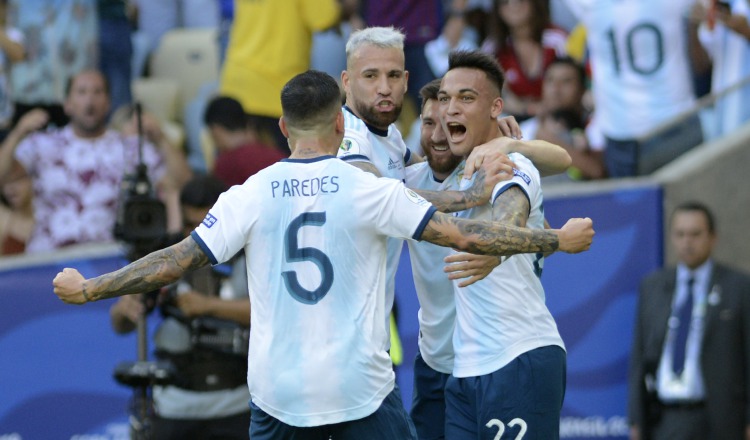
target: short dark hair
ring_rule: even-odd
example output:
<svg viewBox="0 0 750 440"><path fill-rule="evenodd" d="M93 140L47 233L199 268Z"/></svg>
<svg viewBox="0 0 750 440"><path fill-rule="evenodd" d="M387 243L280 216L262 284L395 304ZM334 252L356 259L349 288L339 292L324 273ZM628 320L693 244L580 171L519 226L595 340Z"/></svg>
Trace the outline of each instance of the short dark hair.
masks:
<svg viewBox="0 0 750 440"><path fill-rule="evenodd" d="M338 84L335 79L326 73L315 70L309 70L296 76L286 83L281 92L281 100L283 116L290 128L305 130L312 129L324 123L332 123L333 117L340 108L341 104L341 92Z"/></svg>
<svg viewBox="0 0 750 440"><path fill-rule="evenodd" d="M709 232L713 234L715 233L715 220L713 215L710 209L704 204L700 202L696 201L686 201L679 204L674 210L670 219L671 221L677 213L682 212L699 212L703 213L706 219Z"/></svg>
<svg viewBox="0 0 750 440"><path fill-rule="evenodd" d="M437 98L441 83L441 78L437 78L429 82L422 87L419 92L421 100L421 104L420 108L423 109L427 101L432 100L436 100Z"/></svg>
<svg viewBox="0 0 750 440"><path fill-rule="evenodd" d="M217 96L210 101L207 106L203 116L204 124L208 126L214 125L218 125L232 131L245 130L248 126L248 117L239 101L231 97L225 96Z"/></svg>
<svg viewBox="0 0 750 440"><path fill-rule="evenodd" d="M550 68L555 65L565 65L569 66L574 69L577 75L578 80L582 90L585 90L587 82L587 76L586 71L584 66L573 58L569 56L556 57L547 67L545 71L549 71Z"/></svg>
<svg viewBox="0 0 750 440"><path fill-rule="evenodd" d="M86 69L81 71L69 77L68 78L65 85L65 98L69 97L73 87L74 82L78 77L84 73L95 73L99 75L103 81L105 92L108 97L111 97L110 92L110 85L108 79L104 73L98 70L94 69Z"/></svg>
<svg viewBox="0 0 750 440"><path fill-rule="evenodd" d="M494 57L478 50L471 50L469 51L452 51L449 55L449 71L454 69L461 68L477 69L483 71L487 77L497 88L499 94L501 94L504 83L504 75L502 69Z"/></svg>
<svg viewBox="0 0 750 440"><path fill-rule="evenodd" d="M215 176L208 174L197 174L183 186L180 195L180 203L183 205L200 208L205 208L213 206L216 202L221 194L226 190L225 184Z"/></svg>

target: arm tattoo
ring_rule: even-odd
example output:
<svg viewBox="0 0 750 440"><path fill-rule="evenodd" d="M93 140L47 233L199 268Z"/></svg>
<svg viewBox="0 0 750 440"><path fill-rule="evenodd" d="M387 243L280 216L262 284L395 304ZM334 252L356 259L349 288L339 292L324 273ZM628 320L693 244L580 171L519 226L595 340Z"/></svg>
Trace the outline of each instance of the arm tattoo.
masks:
<svg viewBox="0 0 750 440"><path fill-rule="evenodd" d="M88 280L88 293L95 300L110 298L124 295L149 292L176 281L186 272L205 266L209 263L208 258L192 237L187 237L183 241L167 248L152 253L116 271Z"/></svg>
<svg viewBox="0 0 750 440"><path fill-rule="evenodd" d="M558 235L551 231L540 229L529 229L506 225L495 222L487 222L455 218L437 211L424 230L421 239L438 245L456 248L468 252L476 254L497 255L507 256L522 253L551 252L557 249L559 245Z"/></svg>
<svg viewBox="0 0 750 440"><path fill-rule="evenodd" d="M455 212L465 210L479 205L488 200L488 196L484 192L484 187L486 178L484 170L480 169L475 175L474 183L471 187L463 191L456 191L452 190L442 191L430 191L418 189L412 189L431 203L438 211L445 212Z"/></svg>
<svg viewBox="0 0 750 440"><path fill-rule="evenodd" d="M495 199L493 203L493 220L505 224L521 227L525 227L528 219L530 208L529 200L523 191L518 186L512 186Z"/></svg>

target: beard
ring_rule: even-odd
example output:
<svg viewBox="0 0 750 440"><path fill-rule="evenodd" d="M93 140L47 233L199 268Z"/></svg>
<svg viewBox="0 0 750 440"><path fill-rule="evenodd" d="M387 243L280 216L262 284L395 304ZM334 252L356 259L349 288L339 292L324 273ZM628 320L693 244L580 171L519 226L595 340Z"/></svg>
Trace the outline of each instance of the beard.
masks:
<svg viewBox="0 0 750 440"><path fill-rule="evenodd" d="M461 162L464 158L452 154L448 156L444 155L436 156L433 155L432 147L423 145L423 151L429 166L435 173L444 174L448 174L454 170Z"/></svg>
<svg viewBox="0 0 750 440"><path fill-rule="evenodd" d="M354 106L357 112L366 123L380 129L387 129L389 125L395 122L400 116L402 109L402 104L395 105L394 109L387 113L376 111L373 106L368 106L357 101Z"/></svg>

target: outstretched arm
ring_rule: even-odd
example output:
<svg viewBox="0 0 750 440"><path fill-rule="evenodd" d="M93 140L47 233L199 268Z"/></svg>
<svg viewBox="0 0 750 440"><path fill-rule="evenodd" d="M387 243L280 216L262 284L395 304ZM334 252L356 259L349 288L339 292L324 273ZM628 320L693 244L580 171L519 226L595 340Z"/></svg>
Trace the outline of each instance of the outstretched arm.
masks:
<svg viewBox="0 0 750 440"><path fill-rule="evenodd" d="M54 293L66 303L77 304L131 294L149 292L176 281L186 272L200 268L210 263L207 256L192 237L188 237L177 244L150 254L118 270L87 280L75 269L67 268L58 274L53 281Z"/></svg>
<svg viewBox="0 0 750 440"><path fill-rule="evenodd" d="M433 216L422 233L421 239L441 246L452 247L469 253L492 255L512 255L522 253L551 252L558 250L570 253L576 253L584 251L590 247L594 233L591 219L571 219L560 229L531 229L515 227L492 222L478 221L457 218L437 211Z"/></svg>
<svg viewBox="0 0 750 440"><path fill-rule="evenodd" d="M542 176L558 174L565 171L572 163L571 157L565 148L542 140L532 140L528 141L518 140L508 137L497 137L491 141L474 148L466 162L465 177L470 177L473 172L483 163L486 158L496 155L506 155L515 152L521 154L531 160Z"/></svg>

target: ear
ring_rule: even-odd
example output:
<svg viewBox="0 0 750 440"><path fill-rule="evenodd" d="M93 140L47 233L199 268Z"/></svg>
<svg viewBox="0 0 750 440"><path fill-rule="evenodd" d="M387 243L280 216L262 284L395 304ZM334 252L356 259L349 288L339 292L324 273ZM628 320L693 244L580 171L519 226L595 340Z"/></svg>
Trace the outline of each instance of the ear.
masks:
<svg viewBox="0 0 750 440"><path fill-rule="evenodd" d="M289 138L289 134L285 119L282 115L279 119L279 127L282 133L287 139Z"/></svg>
<svg viewBox="0 0 750 440"><path fill-rule="evenodd" d="M405 70L404 72L405 84L405 92L408 91L408 85L409 75L409 71Z"/></svg>
<svg viewBox="0 0 750 440"><path fill-rule="evenodd" d="M338 134L343 134L345 131L345 125L344 116L342 111L338 111L335 122L335 127L337 135Z"/></svg>
<svg viewBox="0 0 750 440"><path fill-rule="evenodd" d="M501 97L497 96L493 101L492 104L491 113L492 119L497 119L502 112L504 103Z"/></svg>
<svg viewBox="0 0 750 440"><path fill-rule="evenodd" d="M349 87L349 75L347 70L343 70L341 74L341 84L345 92L348 93Z"/></svg>

